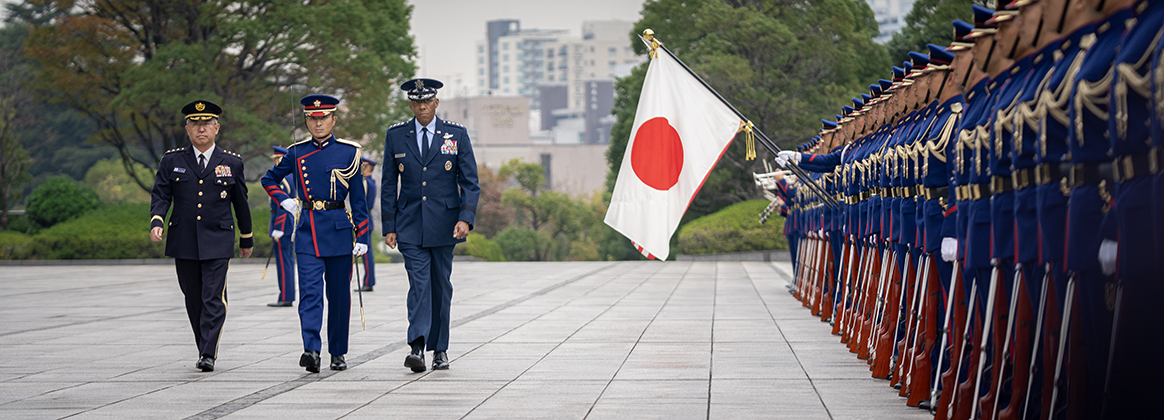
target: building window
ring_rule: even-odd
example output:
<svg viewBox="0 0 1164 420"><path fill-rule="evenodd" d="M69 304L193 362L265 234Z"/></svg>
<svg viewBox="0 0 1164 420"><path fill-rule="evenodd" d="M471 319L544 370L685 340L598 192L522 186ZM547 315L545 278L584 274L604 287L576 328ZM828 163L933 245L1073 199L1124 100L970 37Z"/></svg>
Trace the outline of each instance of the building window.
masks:
<svg viewBox="0 0 1164 420"><path fill-rule="evenodd" d="M595 50L594 46L590 46L589 51L589 52L593 53Z"/></svg>
<svg viewBox="0 0 1164 420"><path fill-rule="evenodd" d="M613 71L615 68L617 64L617 62L613 61L609 61L608 64L609 69Z"/></svg>
<svg viewBox="0 0 1164 420"><path fill-rule="evenodd" d="M510 89L508 88L504 88L503 91L503 93L507 93L506 94L510 93Z"/></svg>
<svg viewBox="0 0 1164 420"><path fill-rule="evenodd" d="M549 75L548 78L548 80L552 82L553 80L554 82L554 77L553 75Z"/></svg>
<svg viewBox="0 0 1164 420"><path fill-rule="evenodd" d="M484 64L484 57L478 57L478 64Z"/></svg>
<svg viewBox="0 0 1164 420"><path fill-rule="evenodd" d="M509 58L508 54L503 54L503 58L502 61L506 61L506 63L509 59Z"/></svg>
<svg viewBox="0 0 1164 420"><path fill-rule="evenodd" d="M478 45L478 53L483 53L485 52L484 45Z"/></svg>
<svg viewBox="0 0 1164 420"><path fill-rule="evenodd" d="M547 65L547 70L549 71L553 71L554 69L554 64L553 62L549 62Z"/></svg>
<svg viewBox="0 0 1164 420"><path fill-rule="evenodd" d="M510 66L507 65L503 66L502 71L504 73L508 73L509 71L509 67Z"/></svg>
<svg viewBox="0 0 1164 420"><path fill-rule="evenodd" d="M608 48L608 55L612 57L617 55L617 48L613 47L609 47L611 48Z"/></svg>
<svg viewBox="0 0 1164 420"><path fill-rule="evenodd" d="M482 79L480 80L479 81L479 87L481 87L483 88L485 84L483 79Z"/></svg>
<svg viewBox="0 0 1164 420"><path fill-rule="evenodd" d="M502 50L508 50L509 44L507 42L503 42L502 45Z"/></svg>
<svg viewBox="0 0 1164 420"><path fill-rule="evenodd" d="M508 84L509 82L509 77L504 77L503 79L503 83ZM508 92L508 89L505 91Z"/></svg>
<svg viewBox="0 0 1164 420"><path fill-rule="evenodd" d="M479 68L479 75L484 75L485 73L484 68Z"/></svg>

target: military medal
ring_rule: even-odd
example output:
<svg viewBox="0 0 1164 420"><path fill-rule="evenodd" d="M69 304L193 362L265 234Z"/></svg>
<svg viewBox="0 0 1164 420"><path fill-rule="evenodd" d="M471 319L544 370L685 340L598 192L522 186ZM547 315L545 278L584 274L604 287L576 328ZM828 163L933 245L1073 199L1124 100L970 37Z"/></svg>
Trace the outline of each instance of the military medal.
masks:
<svg viewBox="0 0 1164 420"><path fill-rule="evenodd" d="M402 172L404 171L404 167L402 163L401 163L399 164L398 165L398 172Z"/></svg>
<svg viewBox="0 0 1164 420"><path fill-rule="evenodd" d="M219 165L215 167L216 177L231 177L232 175L231 167L227 165Z"/></svg>
<svg viewBox="0 0 1164 420"><path fill-rule="evenodd" d="M452 162L450 161L446 161L445 163L445 167L446 171L448 171L452 169Z"/></svg>
<svg viewBox="0 0 1164 420"><path fill-rule="evenodd" d="M227 193L226 191L222 191L220 195L221 198L224 199L227 197Z"/></svg>

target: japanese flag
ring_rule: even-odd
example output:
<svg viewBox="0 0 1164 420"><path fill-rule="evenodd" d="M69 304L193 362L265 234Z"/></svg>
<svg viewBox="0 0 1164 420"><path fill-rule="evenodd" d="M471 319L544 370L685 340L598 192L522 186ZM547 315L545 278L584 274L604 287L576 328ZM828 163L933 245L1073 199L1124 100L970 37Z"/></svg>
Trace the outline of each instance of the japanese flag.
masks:
<svg viewBox="0 0 1164 420"><path fill-rule="evenodd" d="M632 131L604 222L634 242L637 249L650 259L666 259L669 254L669 240L694 197L741 127L741 119L666 52L660 50L649 66L641 93Z"/></svg>

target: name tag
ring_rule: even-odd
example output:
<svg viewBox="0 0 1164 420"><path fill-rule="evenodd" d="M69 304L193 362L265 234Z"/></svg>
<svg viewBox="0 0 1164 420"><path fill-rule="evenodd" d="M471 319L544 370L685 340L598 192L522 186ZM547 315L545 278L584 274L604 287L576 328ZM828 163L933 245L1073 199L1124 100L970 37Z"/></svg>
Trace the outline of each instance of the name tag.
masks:
<svg viewBox="0 0 1164 420"><path fill-rule="evenodd" d="M407 155L404 153L399 153L394 155L394 158L403 158Z"/></svg>
<svg viewBox="0 0 1164 420"><path fill-rule="evenodd" d="M180 173L185 173L187 169L179 167L174 167L173 170L173 172Z"/></svg>

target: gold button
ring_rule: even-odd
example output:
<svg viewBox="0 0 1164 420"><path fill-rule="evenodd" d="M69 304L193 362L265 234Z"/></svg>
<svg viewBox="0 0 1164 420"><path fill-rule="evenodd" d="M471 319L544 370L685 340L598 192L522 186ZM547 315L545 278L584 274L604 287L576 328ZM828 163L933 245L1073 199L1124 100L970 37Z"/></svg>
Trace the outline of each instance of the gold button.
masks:
<svg viewBox="0 0 1164 420"><path fill-rule="evenodd" d="M202 208L202 204L200 202L197 206L198 208Z"/></svg>
<svg viewBox="0 0 1164 420"><path fill-rule="evenodd" d="M202 196L203 194L204 193L200 191L198 194L198 196Z"/></svg>
<svg viewBox="0 0 1164 420"><path fill-rule="evenodd" d="M427 167L423 167L422 170L423 171L427 171Z"/></svg>
<svg viewBox="0 0 1164 420"><path fill-rule="evenodd" d="M203 184L203 180L199 180L199 184Z"/></svg>
<svg viewBox="0 0 1164 420"><path fill-rule="evenodd" d="M309 174L305 173L303 175L305 178L309 176Z"/></svg>
<svg viewBox="0 0 1164 420"><path fill-rule="evenodd" d="M201 216L200 215L195 218L200 221L201 220Z"/></svg>
<svg viewBox="0 0 1164 420"><path fill-rule="evenodd" d="M308 180L303 181L306 183L304 184L308 184L311 182Z"/></svg>
<svg viewBox="0 0 1164 420"><path fill-rule="evenodd" d="M307 167L306 166L302 166L302 168L300 169L307 170Z"/></svg>
<svg viewBox="0 0 1164 420"><path fill-rule="evenodd" d="M427 197L422 197L422 201L427 201Z"/></svg>
<svg viewBox="0 0 1164 420"><path fill-rule="evenodd" d="M422 181L422 186L426 186L428 184L426 183L428 182Z"/></svg>
<svg viewBox="0 0 1164 420"><path fill-rule="evenodd" d="M301 163L305 163L305 159L301 159Z"/></svg>

